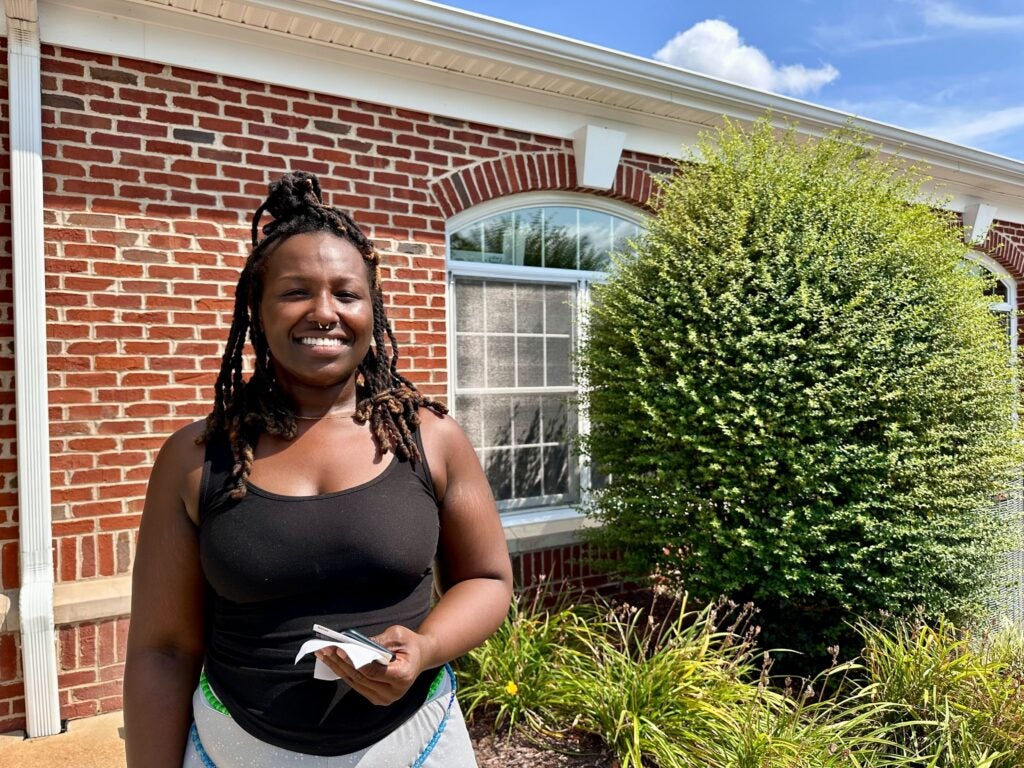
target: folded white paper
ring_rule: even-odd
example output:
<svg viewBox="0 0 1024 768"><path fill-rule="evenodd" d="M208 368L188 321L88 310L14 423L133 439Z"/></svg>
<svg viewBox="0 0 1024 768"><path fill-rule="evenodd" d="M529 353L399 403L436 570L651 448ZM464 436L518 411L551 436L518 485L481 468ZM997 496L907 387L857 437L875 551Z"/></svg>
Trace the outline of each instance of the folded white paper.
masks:
<svg viewBox="0 0 1024 768"><path fill-rule="evenodd" d="M342 649L346 654L354 667L358 669L370 663L375 661L385 664L389 663L389 658L380 652L359 644L320 639L312 639L305 642L300 648L295 660L295 664L308 654L326 647L334 647ZM339 676L317 658L314 667L314 678L320 680L338 680Z"/></svg>

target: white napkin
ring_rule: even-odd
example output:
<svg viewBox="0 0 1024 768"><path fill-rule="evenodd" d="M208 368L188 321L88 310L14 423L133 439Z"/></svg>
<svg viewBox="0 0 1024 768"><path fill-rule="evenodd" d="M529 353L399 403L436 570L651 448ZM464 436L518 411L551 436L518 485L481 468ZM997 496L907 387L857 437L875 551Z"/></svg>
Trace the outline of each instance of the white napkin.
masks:
<svg viewBox="0 0 1024 768"><path fill-rule="evenodd" d="M358 669L372 662L377 661L384 664L388 664L389 658L380 652L359 644L320 639L312 639L305 642L300 648L295 660L295 664L305 656L326 647L334 647L342 649L346 654L354 667ZM320 680L338 680L339 676L324 663L317 659L314 666L314 678Z"/></svg>

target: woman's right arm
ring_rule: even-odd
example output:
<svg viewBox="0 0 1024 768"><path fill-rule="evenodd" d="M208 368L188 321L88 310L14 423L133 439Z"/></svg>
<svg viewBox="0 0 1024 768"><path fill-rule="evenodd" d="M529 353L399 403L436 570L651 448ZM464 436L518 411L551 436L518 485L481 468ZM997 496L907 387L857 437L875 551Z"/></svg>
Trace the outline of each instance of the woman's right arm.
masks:
<svg viewBox="0 0 1024 768"><path fill-rule="evenodd" d="M181 768L191 719L191 696L197 684L204 655L204 633L203 578L199 558L196 509L204 449L194 443L199 427L192 425L176 432L161 449L150 476L133 571L131 617L124 677L124 709L127 768Z"/></svg>

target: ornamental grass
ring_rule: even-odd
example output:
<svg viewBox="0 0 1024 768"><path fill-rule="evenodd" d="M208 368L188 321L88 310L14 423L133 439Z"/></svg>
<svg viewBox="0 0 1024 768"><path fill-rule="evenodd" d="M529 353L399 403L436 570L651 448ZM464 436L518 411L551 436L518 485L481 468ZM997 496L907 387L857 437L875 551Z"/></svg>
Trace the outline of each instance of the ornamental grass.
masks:
<svg viewBox="0 0 1024 768"><path fill-rule="evenodd" d="M855 627L863 643L863 656L840 664L833 648L833 664L814 678L797 680L772 676L773 656L757 646L756 616L750 607L721 602L695 610L683 599L658 598L644 607L598 602L549 604L542 596L520 597L497 634L462 660L460 697L468 717L487 717L505 734L518 733L560 752L596 738L621 768L850 768L1010 768L1024 765L1024 634L1011 628L973 634L946 623L930 624L919 618L889 619L885 626L861 622Z"/></svg>

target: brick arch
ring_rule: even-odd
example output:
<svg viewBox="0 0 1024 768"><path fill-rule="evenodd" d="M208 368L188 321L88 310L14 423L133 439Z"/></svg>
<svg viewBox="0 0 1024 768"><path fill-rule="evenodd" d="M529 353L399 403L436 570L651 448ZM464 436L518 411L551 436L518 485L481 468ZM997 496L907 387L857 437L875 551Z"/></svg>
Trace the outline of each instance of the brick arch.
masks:
<svg viewBox="0 0 1024 768"><path fill-rule="evenodd" d="M459 169L435 181L431 186L431 191L446 219L489 200L513 194L536 191L572 191L609 197L649 210L654 187L651 175L645 170L619 162L612 188L604 192L579 186L577 182L575 159L572 153L554 151L537 153L506 155Z"/></svg>
<svg viewBox="0 0 1024 768"><path fill-rule="evenodd" d="M981 244L974 246L975 249L986 254L1006 269L1010 277L1014 279L1018 286L1018 306L1024 305L1024 253L1024 242L1018 241L1003 231L998 223L994 223L990 227L986 238Z"/></svg>

